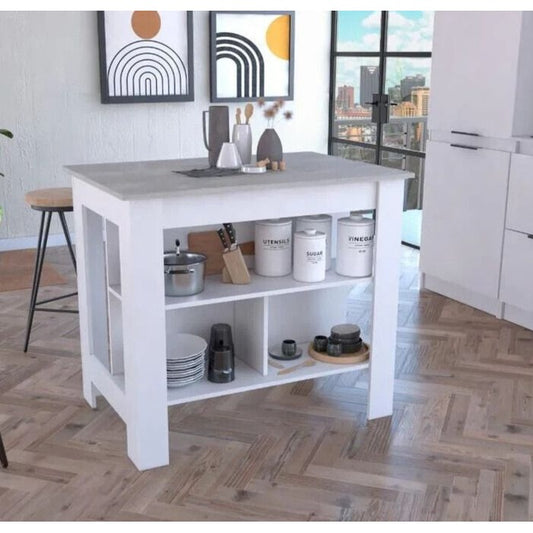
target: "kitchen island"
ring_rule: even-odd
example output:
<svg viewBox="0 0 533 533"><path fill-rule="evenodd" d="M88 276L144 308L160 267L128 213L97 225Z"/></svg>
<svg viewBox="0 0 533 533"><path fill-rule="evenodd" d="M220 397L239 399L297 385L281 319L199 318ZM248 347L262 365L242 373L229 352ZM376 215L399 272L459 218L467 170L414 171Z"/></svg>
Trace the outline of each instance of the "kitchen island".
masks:
<svg viewBox="0 0 533 533"><path fill-rule="evenodd" d="M286 153L287 170L260 174L241 174L223 177L191 178L174 171L207 167L207 159L192 159L66 166L72 178L77 247L80 332L84 398L95 409L97 396L102 394L127 425L127 454L140 471L169 464L168 409L171 405L344 372L369 368L368 419L392 415L402 209L404 182L412 173L310 152ZM325 213L337 214L376 209L376 233L374 251L372 330L370 339L371 355L367 362L352 365L319 363L282 375L268 365L268 347L284 338L296 338L307 357L307 346L315 334L327 332L332 325L345 322L345 304L349 291L360 279L337 275L334 264L323 282L299 283L290 276L270 279L253 274L250 285L222 284L219 276L208 276L203 293L186 297L165 297L163 268L164 232L178 228L195 228L225 222L242 222ZM224 321L232 325L237 359L234 382L220 385L205 380L176 389L167 388L166 355L175 332L193 333L207 338L211 324Z"/></svg>

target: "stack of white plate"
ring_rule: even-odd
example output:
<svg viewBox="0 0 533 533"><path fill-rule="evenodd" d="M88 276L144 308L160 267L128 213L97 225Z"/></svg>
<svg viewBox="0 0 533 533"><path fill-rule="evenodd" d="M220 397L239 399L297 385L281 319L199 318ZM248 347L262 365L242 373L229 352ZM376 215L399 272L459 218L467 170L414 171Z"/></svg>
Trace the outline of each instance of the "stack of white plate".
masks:
<svg viewBox="0 0 533 533"><path fill-rule="evenodd" d="M173 338L172 347L167 355L167 387L179 387L193 383L203 378L205 372L207 343L203 338L192 334L180 333Z"/></svg>

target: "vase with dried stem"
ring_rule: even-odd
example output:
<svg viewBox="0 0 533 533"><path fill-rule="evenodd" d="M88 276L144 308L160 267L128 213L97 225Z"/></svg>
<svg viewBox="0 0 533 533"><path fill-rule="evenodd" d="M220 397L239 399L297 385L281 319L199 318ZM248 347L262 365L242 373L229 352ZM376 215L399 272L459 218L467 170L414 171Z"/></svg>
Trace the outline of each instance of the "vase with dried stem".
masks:
<svg viewBox="0 0 533 533"><path fill-rule="evenodd" d="M281 141L274 127L275 118L284 106L284 101L280 99L276 101L266 108L265 103L263 99L259 99L258 106L263 109L263 114L268 121L268 125L259 140L257 147L257 161L269 160L268 168L272 168L272 162L280 163L283 159L283 150ZM289 121L292 117L292 112L287 110L282 112L283 117Z"/></svg>

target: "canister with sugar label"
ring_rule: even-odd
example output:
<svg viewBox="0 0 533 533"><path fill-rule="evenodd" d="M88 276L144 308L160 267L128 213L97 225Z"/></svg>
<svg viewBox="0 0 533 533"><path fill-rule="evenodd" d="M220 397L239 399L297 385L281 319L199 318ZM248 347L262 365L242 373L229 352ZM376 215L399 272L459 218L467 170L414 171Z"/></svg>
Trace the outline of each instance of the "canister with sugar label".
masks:
<svg viewBox="0 0 533 533"><path fill-rule="evenodd" d="M325 234L326 242L326 258L325 262L326 270L329 270L331 266L331 253L332 231L332 216L325 214L320 214L318 215L311 215L300 217L295 220L295 230L296 232L308 229L313 229Z"/></svg>
<svg viewBox="0 0 533 533"><path fill-rule="evenodd" d="M295 280L305 282L317 282L325 279L326 235L314 229L306 229L306 230L294 232L294 241L293 276Z"/></svg>
<svg viewBox="0 0 533 533"><path fill-rule="evenodd" d="M337 245L336 272L341 275L353 277L364 277L372 275L373 257L374 225L374 221L359 214L352 214L348 217L338 219L337 234Z"/></svg>
<svg viewBox="0 0 533 533"><path fill-rule="evenodd" d="M255 222L255 271L258 275L275 277L289 275L292 269L292 219L271 219Z"/></svg>

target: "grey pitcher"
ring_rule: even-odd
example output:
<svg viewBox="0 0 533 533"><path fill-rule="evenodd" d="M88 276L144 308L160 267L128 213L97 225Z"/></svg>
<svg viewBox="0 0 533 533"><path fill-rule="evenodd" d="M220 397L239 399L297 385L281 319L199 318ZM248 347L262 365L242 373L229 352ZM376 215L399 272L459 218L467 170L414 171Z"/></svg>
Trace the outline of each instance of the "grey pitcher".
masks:
<svg viewBox="0 0 533 533"><path fill-rule="evenodd" d="M224 142L229 142L229 107L220 105L218 106L210 106L208 111L203 111L203 133L204 143L208 151L208 159L210 167L215 167L220 150ZM209 120L208 135L206 129L206 115L209 114Z"/></svg>

